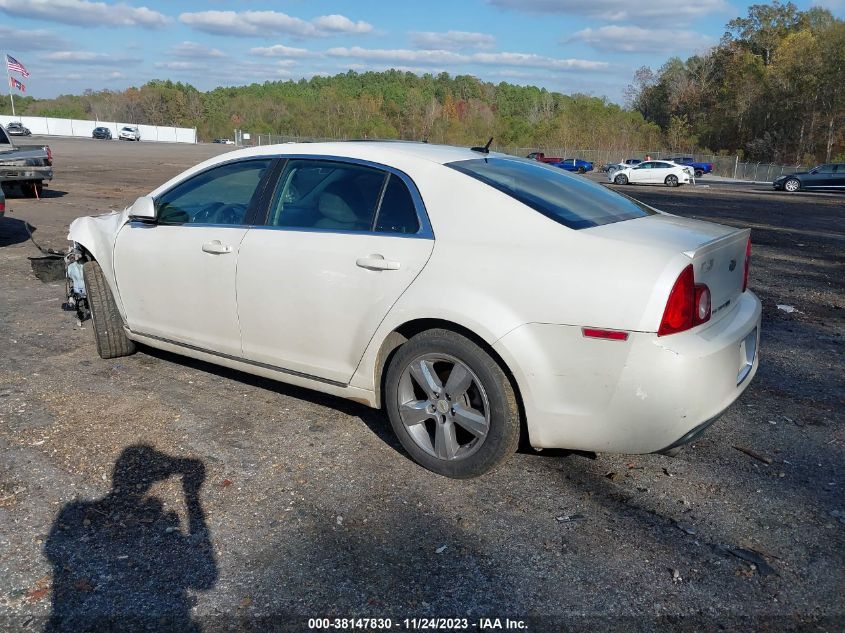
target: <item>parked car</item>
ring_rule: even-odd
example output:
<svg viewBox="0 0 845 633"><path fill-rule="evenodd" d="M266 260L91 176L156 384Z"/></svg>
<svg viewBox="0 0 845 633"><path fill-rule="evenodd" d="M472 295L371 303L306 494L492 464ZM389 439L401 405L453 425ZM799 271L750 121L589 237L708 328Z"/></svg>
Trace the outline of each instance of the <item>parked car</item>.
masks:
<svg viewBox="0 0 845 633"><path fill-rule="evenodd" d="M213 143L217 144L221 144L234 145L235 143L231 139L225 138L218 138L213 140Z"/></svg>
<svg viewBox="0 0 845 633"><path fill-rule="evenodd" d="M845 163L828 163L816 167L807 172L799 172L781 176L773 181L773 188L777 190L784 190L790 193L810 189L845 189Z"/></svg>
<svg viewBox="0 0 845 633"><path fill-rule="evenodd" d="M663 161L645 161L633 166L626 166L613 172L608 172L608 179L612 182L619 185L634 184L664 184L671 187L676 187L690 182L693 173L692 168Z"/></svg>
<svg viewBox="0 0 845 633"><path fill-rule="evenodd" d="M542 152L532 152L527 155L527 158L541 162L546 163L552 164L561 162L563 159L560 157L547 156Z"/></svg>
<svg viewBox="0 0 845 633"><path fill-rule="evenodd" d="M626 159L626 160L616 163L604 165L601 170L606 173L611 173L627 167L631 167L641 163L642 161L639 159Z"/></svg>
<svg viewBox="0 0 845 633"><path fill-rule="evenodd" d="M19 122L10 122L6 127L7 133L11 136L30 136L32 131Z"/></svg>
<svg viewBox="0 0 845 633"><path fill-rule="evenodd" d="M119 139L124 140L141 141L140 133L137 127L133 126L125 126L120 129L119 134Z"/></svg>
<svg viewBox="0 0 845 633"><path fill-rule="evenodd" d="M550 165L496 153L419 143L353 142L260 146L212 158L171 179L123 211L76 219L70 226L71 259L80 258L98 353L105 359L131 354L139 343L384 408L403 447L423 466L448 477L473 477L494 468L516 450L522 428L533 447L640 453L673 450L695 438L745 390L756 370L762 305L747 287L751 231L666 214Z"/></svg>
<svg viewBox="0 0 845 633"><path fill-rule="evenodd" d="M0 126L0 186L18 188L24 196L32 197L41 196L43 189L43 182L53 179L52 152L48 145L32 145L18 146L14 145L1 124Z"/></svg>
<svg viewBox="0 0 845 633"><path fill-rule="evenodd" d="M706 174L712 173L713 168L713 164L705 162L696 162L693 157L685 156L678 156L665 159L666 161L675 163L680 165L692 167L695 178L699 178Z"/></svg>
<svg viewBox="0 0 845 633"><path fill-rule="evenodd" d="M567 171L581 173L592 171L594 167L592 162L575 158L567 158L553 164L554 166Z"/></svg>
<svg viewBox="0 0 845 633"><path fill-rule="evenodd" d="M101 126L93 129L92 138L99 139L112 140L112 134L110 128Z"/></svg>

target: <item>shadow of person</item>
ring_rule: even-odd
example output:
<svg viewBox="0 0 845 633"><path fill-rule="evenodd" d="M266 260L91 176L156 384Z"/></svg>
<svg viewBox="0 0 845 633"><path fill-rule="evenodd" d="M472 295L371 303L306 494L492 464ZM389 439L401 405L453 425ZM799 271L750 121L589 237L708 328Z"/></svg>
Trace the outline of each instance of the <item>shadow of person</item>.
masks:
<svg viewBox="0 0 845 633"><path fill-rule="evenodd" d="M125 449L114 464L111 491L102 499L91 502L72 502L64 506L55 521L44 548L45 554L53 568L52 611L45 631L201 631L200 626L191 619L192 598L187 589L208 590L214 586L218 573L199 493L205 477L205 466L200 460L173 458L145 445L135 445ZM178 513L165 510L161 500L148 494L152 485L180 475L187 514L187 531L182 530Z"/></svg>

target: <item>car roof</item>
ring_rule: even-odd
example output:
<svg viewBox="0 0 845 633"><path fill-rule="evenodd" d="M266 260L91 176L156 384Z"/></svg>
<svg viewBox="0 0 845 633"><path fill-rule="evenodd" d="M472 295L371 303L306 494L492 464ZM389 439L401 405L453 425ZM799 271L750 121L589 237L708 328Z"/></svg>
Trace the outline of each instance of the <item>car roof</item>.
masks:
<svg viewBox="0 0 845 633"><path fill-rule="evenodd" d="M412 158L442 164L458 161L497 156L513 158L509 156L492 152L485 154L471 150L470 148L405 141L343 141L337 142L302 143L290 143L249 148L223 155L232 158L285 154L305 154L354 158L382 163L393 158Z"/></svg>

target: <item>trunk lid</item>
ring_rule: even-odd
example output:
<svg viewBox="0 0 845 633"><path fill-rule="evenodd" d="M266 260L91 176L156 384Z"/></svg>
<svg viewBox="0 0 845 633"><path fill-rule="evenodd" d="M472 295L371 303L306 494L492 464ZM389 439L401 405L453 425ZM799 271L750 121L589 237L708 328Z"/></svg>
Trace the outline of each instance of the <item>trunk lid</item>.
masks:
<svg viewBox="0 0 845 633"><path fill-rule="evenodd" d="M746 248L751 229L739 229L718 224L661 213L659 214L587 229L588 233L606 238L641 244L651 250L665 251L668 260L680 253L688 257L694 268L695 283L705 283L711 291L711 323L719 320L729 313L742 292Z"/></svg>

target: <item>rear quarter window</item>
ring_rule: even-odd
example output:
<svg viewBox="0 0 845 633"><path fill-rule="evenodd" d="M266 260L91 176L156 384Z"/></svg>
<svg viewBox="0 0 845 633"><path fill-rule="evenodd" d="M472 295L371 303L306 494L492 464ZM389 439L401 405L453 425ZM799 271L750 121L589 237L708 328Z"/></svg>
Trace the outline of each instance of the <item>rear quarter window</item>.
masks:
<svg viewBox="0 0 845 633"><path fill-rule="evenodd" d="M572 175L557 167L546 165L535 161L513 157L490 157L448 163L447 166L490 186L557 222L572 229L582 229L652 215L657 213L650 208L580 176Z"/></svg>

